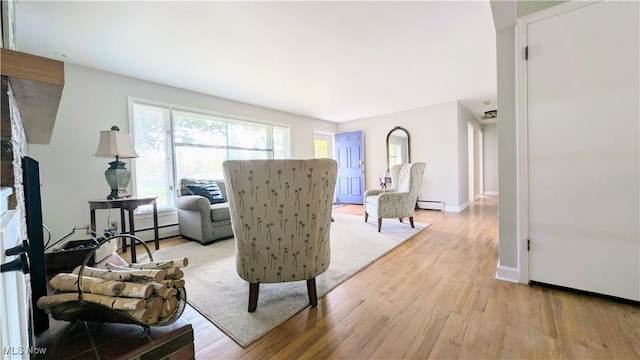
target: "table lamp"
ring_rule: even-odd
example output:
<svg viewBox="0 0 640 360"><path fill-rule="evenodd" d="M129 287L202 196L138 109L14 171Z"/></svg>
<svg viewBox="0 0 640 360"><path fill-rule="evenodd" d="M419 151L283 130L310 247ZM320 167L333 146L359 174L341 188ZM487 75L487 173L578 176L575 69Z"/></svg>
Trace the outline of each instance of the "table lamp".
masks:
<svg viewBox="0 0 640 360"><path fill-rule="evenodd" d="M110 186L111 192L106 199L117 199L126 198L132 196L126 191L131 177L131 173L126 167L126 163L119 160L122 159L134 158L139 156L135 151L131 137L126 133L120 132L118 126L112 126L110 131L100 131L100 138L98 148L95 154L96 157L115 157L115 161L109 163L110 167L105 172L106 181Z"/></svg>

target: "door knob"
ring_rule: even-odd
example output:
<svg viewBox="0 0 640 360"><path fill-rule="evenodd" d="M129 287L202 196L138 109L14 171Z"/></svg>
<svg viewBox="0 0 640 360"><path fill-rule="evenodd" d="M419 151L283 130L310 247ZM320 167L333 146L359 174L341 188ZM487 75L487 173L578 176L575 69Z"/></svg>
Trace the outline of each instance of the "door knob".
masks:
<svg viewBox="0 0 640 360"><path fill-rule="evenodd" d="M16 271L21 271L25 274L29 273L29 267L27 255L22 252L18 258L10 262L0 265L0 272L2 273Z"/></svg>

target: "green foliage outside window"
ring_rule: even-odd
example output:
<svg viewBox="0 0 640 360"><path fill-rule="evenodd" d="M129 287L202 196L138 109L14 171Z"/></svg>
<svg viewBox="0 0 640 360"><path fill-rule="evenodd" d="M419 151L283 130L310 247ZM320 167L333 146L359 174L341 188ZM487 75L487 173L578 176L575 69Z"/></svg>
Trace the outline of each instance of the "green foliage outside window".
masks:
<svg viewBox="0 0 640 360"><path fill-rule="evenodd" d="M223 179L222 162L227 159L254 159L289 158L289 129L285 127L222 117L206 114L174 109L167 107L133 102L132 106L135 147L140 157L135 160L134 178L137 196L159 196L158 206L171 206L176 195L172 188L181 178L214 179Z"/></svg>

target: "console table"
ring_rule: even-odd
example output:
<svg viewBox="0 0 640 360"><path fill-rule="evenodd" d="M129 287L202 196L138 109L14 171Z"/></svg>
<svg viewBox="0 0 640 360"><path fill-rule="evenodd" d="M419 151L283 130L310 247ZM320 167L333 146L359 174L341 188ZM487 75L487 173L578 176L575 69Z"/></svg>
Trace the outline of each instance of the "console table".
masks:
<svg viewBox="0 0 640 360"><path fill-rule="evenodd" d="M157 212L157 204L156 202L157 196L151 197L132 197L117 199L105 199L89 200L91 223L90 227L94 233L96 230L96 226L95 209L107 209L120 208L121 228L123 234L127 233L133 235L135 234L134 215L134 210L143 205L153 205L153 211L154 233L155 246L155 250L159 249L158 219ZM131 254L132 262L136 263L136 249L133 238L131 241ZM129 230L127 231L125 223L125 210L128 210L128 216ZM123 251L126 251L127 245L124 239L123 246Z"/></svg>

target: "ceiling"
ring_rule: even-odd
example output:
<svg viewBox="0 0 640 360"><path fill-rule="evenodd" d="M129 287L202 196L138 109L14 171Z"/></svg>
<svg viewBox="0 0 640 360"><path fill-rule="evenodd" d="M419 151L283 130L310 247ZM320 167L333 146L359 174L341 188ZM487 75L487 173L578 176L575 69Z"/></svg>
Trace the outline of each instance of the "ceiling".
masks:
<svg viewBox="0 0 640 360"><path fill-rule="evenodd" d="M312 2L160 1L17 1L15 12L15 40L19 51L277 110L335 122L354 120L458 100L480 120L485 111L497 109L496 60L495 32L490 4L486 1L345 2L316 1Z"/></svg>

